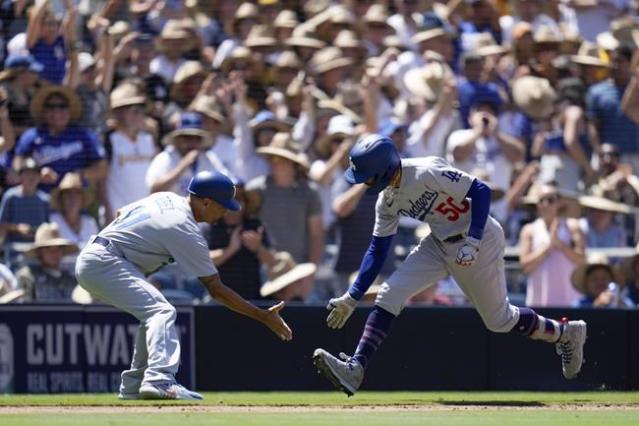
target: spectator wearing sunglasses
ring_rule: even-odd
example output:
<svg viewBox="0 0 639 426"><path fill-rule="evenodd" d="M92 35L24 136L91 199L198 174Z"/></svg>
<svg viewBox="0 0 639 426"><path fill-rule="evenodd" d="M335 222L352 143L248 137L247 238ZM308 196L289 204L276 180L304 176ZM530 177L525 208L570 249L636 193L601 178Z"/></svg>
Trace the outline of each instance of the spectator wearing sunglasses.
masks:
<svg viewBox="0 0 639 426"><path fill-rule="evenodd" d="M104 151L96 135L92 130L76 125L77 120L81 117L81 102L77 94L67 87L50 85L38 90L31 103L31 112L38 126L29 129L24 132L17 143L13 160L14 168L20 169L26 157L32 157L41 169L40 189L49 192L57 185L66 173L74 171L80 173L84 179L94 182L105 177L107 168Z"/></svg>
<svg viewBox="0 0 639 426"><path fill-rule="evenodd" d="M520 235L520 262L524 271L528 276L526 299L526 306L546 307L571 306L579 296L571 284L570 276L577 265L584 261L585 245L585 239L576 219L562 217L560 198L557 187L553 185L543 185L539 187L533 187L527 199L537 205L538 218L522 228Z"/></svg>

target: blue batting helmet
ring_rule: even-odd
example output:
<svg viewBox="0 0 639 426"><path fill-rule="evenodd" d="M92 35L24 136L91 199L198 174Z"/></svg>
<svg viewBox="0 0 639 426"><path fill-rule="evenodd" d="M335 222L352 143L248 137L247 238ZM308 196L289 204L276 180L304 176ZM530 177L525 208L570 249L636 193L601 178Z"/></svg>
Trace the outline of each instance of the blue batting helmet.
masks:
<svg viewBox="0 0 639 426"><path fill-rule="evenodd" d="M393 142L390 138L377 134L369 134L359 139L350 151L350 167L346 170L345 175L346 180L352 184L359 183L364 183L374 178L367 191L369 193L378 193L388 186L392 177L401 166L401 162L399 154Z"/></svg>
<svg viewBox="0 0 639 426"><path fill-rule="evenodd" d="M226 208L230 210L236 211L240 210L241 206L239 202L234 199L236 188L230 178L223 174L218 172L203 171L196 174L191 180L188 187L189 193L201 198L209 198Z"/></svg>

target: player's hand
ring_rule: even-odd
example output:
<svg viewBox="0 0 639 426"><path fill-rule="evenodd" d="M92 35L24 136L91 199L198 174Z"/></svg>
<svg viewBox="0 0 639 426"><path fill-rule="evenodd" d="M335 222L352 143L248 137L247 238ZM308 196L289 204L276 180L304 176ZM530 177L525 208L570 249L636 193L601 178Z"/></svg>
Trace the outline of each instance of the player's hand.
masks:
<svg viewBox="0 0 639 426"><path fill-rule="evenodd" d="M467 237L465 242L459 249L457 253L456 259L456 263L463 266L471 266L475 261L477 257L479 249L480 240L472 237Z"/></svg>
<svg viewBox="0 0 639 426"><path fill-rule="evenodd" d="M277 304L269 308L265 312L262 322L267 326L281 339L285 341L290 341L292 338L292 332L289 326L279 314L280 311L285 307L285 303L282 301Z"/></svg>
<svg viewBox="0 0 639 426"><path fill-rule="evenodd" d="M337 298L330 299L327 308L330 312L327 318L327 326L334 329L341 329L351 315L357 305L358 301L352 298L347 291L345 294Z"/></svg>

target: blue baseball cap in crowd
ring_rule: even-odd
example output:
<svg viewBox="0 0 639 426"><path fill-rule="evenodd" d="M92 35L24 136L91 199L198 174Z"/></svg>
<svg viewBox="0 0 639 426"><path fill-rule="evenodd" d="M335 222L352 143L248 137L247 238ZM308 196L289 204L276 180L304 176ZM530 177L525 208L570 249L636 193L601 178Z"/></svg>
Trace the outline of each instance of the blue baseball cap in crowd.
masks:
<svg viewBox="0 0 639 426"><path fill-rule="evenodd" d="M18 69L22 68L36 73L40 73L45 67L39 62L31 55L25 54L12 54L7 57L4 64L5 69Z"/></svg>

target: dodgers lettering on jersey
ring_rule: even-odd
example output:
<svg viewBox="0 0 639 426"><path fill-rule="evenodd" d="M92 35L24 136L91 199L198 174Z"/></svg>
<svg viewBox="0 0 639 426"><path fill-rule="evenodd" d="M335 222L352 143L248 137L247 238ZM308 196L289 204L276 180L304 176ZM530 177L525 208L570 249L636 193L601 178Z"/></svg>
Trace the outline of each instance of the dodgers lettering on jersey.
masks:
<svg viewBox="0 0 639 426"><path fill-rule="evenodd" d="M148 274L157 270L163 266L175 262L186 273L190 276L204 277L216 274L217 270L209 256L208 244L201 233L186 198L170 192L159 192L124 207L119 217L98 234L110 240L128 261L134 264L141 272Z"/></svg>
<svg viewBox="0 0 639 426"><path fill-rule="evenodd" d="M388 187L379 195L376 205L376 219L373 235L381 237L396 234L400 216L406 216L428 223L434 236L441 240L453 235L467 232L471 218L471 208L470 200L465 197L475 177L453 167L441 157L424 157L416 158L402 159L402 175L399 188Z"/></svg>

